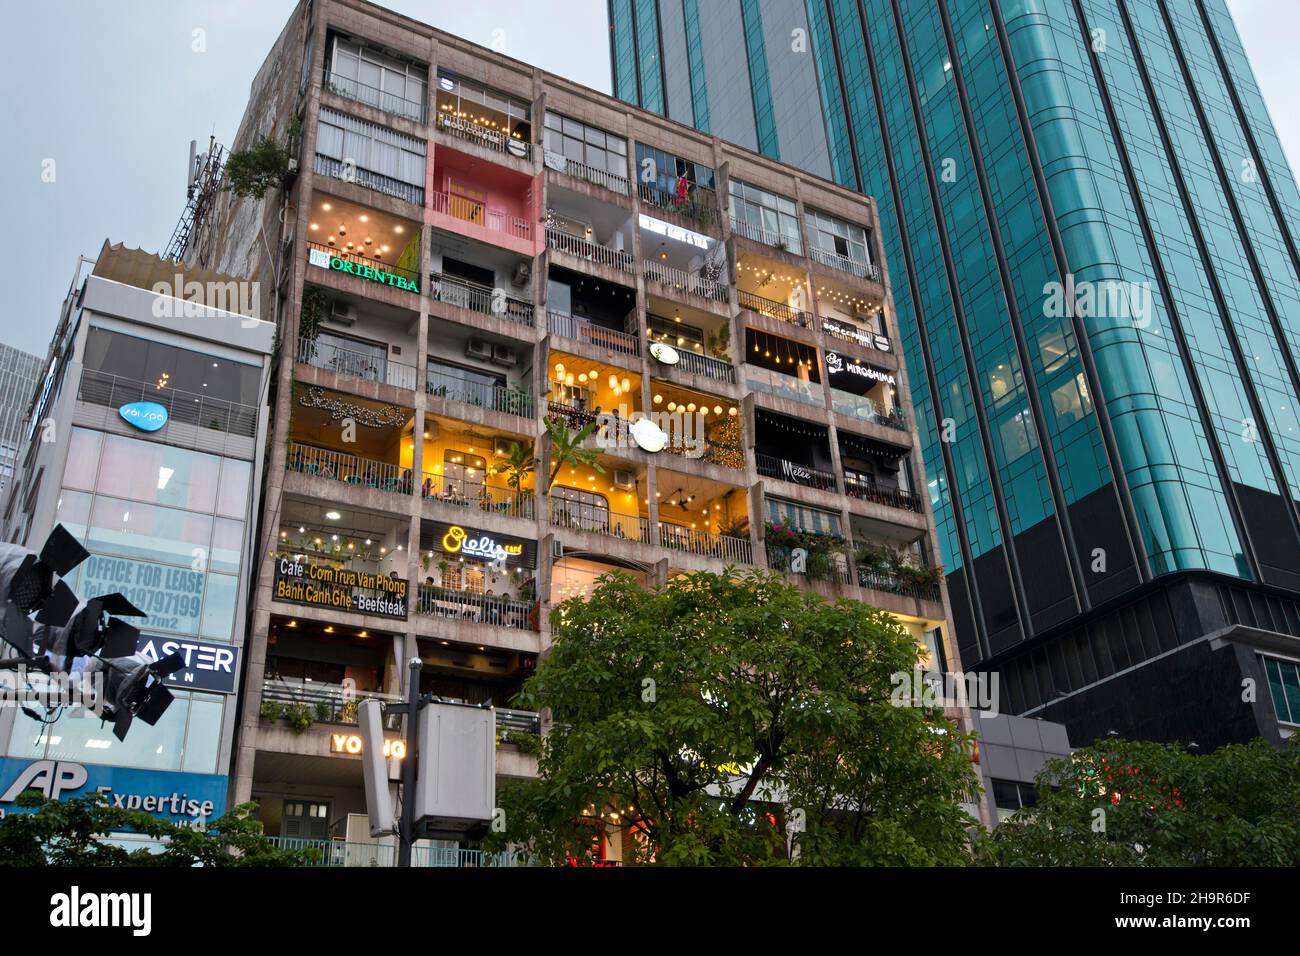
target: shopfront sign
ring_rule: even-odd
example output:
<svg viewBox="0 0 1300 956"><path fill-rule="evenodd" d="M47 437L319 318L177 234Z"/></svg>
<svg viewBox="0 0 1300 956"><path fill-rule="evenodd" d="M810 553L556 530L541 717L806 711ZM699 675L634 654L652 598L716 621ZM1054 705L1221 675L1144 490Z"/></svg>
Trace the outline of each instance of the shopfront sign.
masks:
<svg viewBox="0 0 1300 956"><path fill-rule="evenodd" d="M142 653L151 660L156 661L173 653L180 653L184 662L182 669L164 678L164 682L175 687L228 694L235 693L238 676L238 648L231 645L189 638L164 637L155 635L141 635L137 643L137 653Z"/></svg>
<svg viewBox="0 0 1300 956"><path fill-rule="evenodd" d="M649 349L651 356L661 363L668 365L676 365L680 360L680 356L676 349L671 346L664 343L656 342L650 345Z"/></svg>
<svg viewBox="0 0 1300 956"><path fill-rule="evenodd" d="M497 562L509 567L536 567L537 546L535 541L484 531L463 525L444 522L425 521L422 537L424 550L439 549L447 555L489 562Z"/></svg>
<svg viewBox="0 0 1300 956"><path fill-rule="evenodd" d="M863 385L870 387L875 383L882 383L891 386L896 386L896 378L891 372L847 358L836 352L830 351L824 353L831 386L840 389L843 382L856 380L859 388ZM854 391L854 388L845 388L846 391Z"/></svg>
<svg viewBox="0 0 1300 956"><path fill-rule="evenodd" d="M629 431L635 443L643 450L649 453L657 453L663 450L668 444L668 435L661 427L648 417L642 417L631 423Z"/></svg>
<svg viewBox="0 0 1300 956"><path fill-rule="evenodd" d="M92 595L119 592L148 615L143 623L151 629L190 633L198 633L206 574L202 572L116 557L92 555L82 567L77 589L79 593Z"/></svg>
<svg viewBox="0 0 1300 956"><path fill-rule="evenodd" d="M141 401L127 404L119 407L119 414L127 423L144 432L154 432L162 428L168 422L168 412L165 406L155 402Z"/></svg>
<svg viewBox="0 0 1300 956"><path fill-rule="evenodd" d="M178 823L201 821L208 822L224 813L228 781L225 775L183 773L86 764L66 760L0 758L0 813L29 812L28 808L15 806L15 800L23 791L36 790L49 799L58 800L99 792L112 807L145 811L163 819Z"/></svg>
<svg viewBox="0 0 1300 956"><path fill-rule="evenodd" d="M309 265L356 276L374 282L418 294L419 290L416 281L370 265L354 262L320 249L309 249Z"/></svg>
<svg viewBox="0 0 1300 956"><path fill-rule="evenodd" d="M702 250L707 250L711 247L713 240L706 236L667 222L653 218L644 214L639 214L639 224L641 228L662 236L691 245Z"/></svg>
<svg viewBox="0 0 1300 956"><path fill-rule="evenodd" d="M283 557L276 559L273 596L276 600L309 606L402 620L406 620L408 580L363 571L341 568Z"/></svg>
<svg viewBox="0 0 1300 956"><path fill-rule="evenodd" d="M354 734L332 733L330 737L330 748L332 752L339 753L357 755L361 754L363 749L363 741L360 735ZM385 758L403 759L406 755L406 742L400 738L385 738L383 744L383 754Z"/></svg>
<svg viewBox="0 0 1300 956"><path fill-rule="evenodd" d="M887 337L833 319L822 318L822 330L829 334L855 342L861 345L885 352L891 352L891 343Z"/></svg>

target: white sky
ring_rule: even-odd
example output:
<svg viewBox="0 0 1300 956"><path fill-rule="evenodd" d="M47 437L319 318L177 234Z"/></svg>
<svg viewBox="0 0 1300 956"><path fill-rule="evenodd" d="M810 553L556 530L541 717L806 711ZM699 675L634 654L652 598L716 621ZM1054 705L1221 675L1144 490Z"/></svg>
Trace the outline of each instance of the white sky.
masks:
<svg viewBox="0 0 1300 956"><path fill-rule="evenodd" d="M105 237L154 252L163 251L183 207L189 141L213 134L228 146L238 124L251 81L295 4L293 0L45 0L24 5L21 23L0 31L0 60L8 77L5 132L0 137L0 216L18 245L0 260L0 287L7 293L0 309L0 341L43 356L78 254L95 255ZM453 3L428 0L385 0L389 8L488 46L499 37L507 54L608 93L610 88L606 0L481 0ZM1300 0L1228 0L1293 169L1300 163ZM194 30L205 30L206 51L192 50ZM54 160L54 182L41 180L47 160Z"/></svg>

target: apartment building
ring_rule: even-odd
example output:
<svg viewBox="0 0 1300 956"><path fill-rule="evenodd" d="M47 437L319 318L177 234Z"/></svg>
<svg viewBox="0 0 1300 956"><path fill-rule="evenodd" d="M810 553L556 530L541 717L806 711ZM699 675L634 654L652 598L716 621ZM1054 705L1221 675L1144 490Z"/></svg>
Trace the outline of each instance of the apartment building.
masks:
<svg viewBox="0 0 1300 956"><path fill-rule="evenodd" d="M18 452L22 444L22 435L27 416L28 406L43 371L42 358L6 345L0 345L0 491L9 485Z"/></svg>
<svg viewBox="0 0 1300 956"><path fill-rule="evenodd" d="M422 658L422 691L498 707L498 778L535 774L535 760L511 742L511 732L538 729L539 716L508 707L550 641L549 610L616 568L651 586L681 571L773 567L828 597L845 596L890 610L928 650L933 668L959 669L917 448L908 375L899 353L874 200L361 1L300 2L254 82L234 152L269 136L292 145L287 184L258 203L224 194L187 243L187 261L259 277L280 333L231 800L258 799L268 835L364 840L357 815L365 811L353 718L356 695L398 700L411 657ZM569 435L591 426L585 445L598 450L599 471L557 455L547 423ZM510 465L535 455L535 470Z"/></svg>

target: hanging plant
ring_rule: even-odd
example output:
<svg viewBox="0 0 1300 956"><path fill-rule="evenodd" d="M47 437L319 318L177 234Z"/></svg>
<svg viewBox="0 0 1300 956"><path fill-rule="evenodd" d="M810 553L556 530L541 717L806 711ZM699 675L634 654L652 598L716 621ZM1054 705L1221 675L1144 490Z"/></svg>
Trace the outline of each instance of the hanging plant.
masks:
<svg viewBox="0 0 1300 956"><path fill-rule="evenodd" d="M323 289L313 286L306 286L303 291L301 303L299 323L299 341L311 343L312 357L315 353L315 343L320 333L329 302L329 298Z"/></svg>

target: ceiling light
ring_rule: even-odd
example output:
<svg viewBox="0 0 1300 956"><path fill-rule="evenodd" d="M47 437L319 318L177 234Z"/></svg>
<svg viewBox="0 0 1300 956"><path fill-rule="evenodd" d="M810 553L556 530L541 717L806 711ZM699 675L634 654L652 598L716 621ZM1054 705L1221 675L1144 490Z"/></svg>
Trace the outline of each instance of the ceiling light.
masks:
<svg viewBox="0 0 1300 956"><path fill-rule="evenodd" d="M325 512L324 516L327 520L336 521L341 520L341 515L337 510L333 510Z"/></svg>

